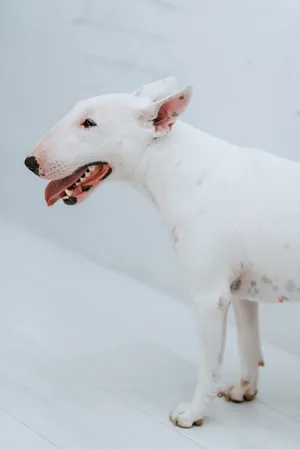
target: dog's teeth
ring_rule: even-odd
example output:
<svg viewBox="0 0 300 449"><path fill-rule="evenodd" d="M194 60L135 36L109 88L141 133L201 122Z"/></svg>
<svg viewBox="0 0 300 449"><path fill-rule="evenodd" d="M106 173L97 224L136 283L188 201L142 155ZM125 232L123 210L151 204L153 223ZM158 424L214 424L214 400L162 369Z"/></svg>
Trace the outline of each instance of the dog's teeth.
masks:
<svg viewBox="0 0 300 449"><path fill-rule="evenodd" d="M94 171L96 168L96 166L89 166L89 170L92 171Z"/></svg>
<svg viewBox="0 0 300 449"><path fill-rule="evenodd" d="M84 173L83 176L79 179L82 181L84 181L85 177Z"/></svg>
<svg viewBox="0 0 300 449"><path fill-rule="evenodd" d="M81 185L80 184L80 182L78 181L74 184L77 186Z"/></svg>
<svg viewBox="0 0 300 449"><path fill-rule="evenodd" d="M71 196L73 192L73 190L65 189L65 193L69 196Z"/></svg>
<svg viewBox="0 0 300 449"><path fill-rule="evenodd" d="M87 177L91 175L91 172L90 171L86 172L88 171L85 172L85 177Z"/></svg>
<svg viewBox="0 0 300 449"><path fill-rule="evenodd" d="M69 199L69 195L68 197L67 195L63 197L63 200L68 199Z"/></svg>

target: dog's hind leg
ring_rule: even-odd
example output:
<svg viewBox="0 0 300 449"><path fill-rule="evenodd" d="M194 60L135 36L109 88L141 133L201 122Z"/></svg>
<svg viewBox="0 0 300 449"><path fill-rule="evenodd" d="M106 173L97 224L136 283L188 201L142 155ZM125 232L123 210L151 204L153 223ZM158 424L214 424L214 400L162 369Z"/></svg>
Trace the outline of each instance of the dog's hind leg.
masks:
<svg viewBox="0 0 300 449"><path fill-rule="evenodd" d="M263 366L263 361L260 340L258 312L258 303L246 300L241 300L233 294L232 302L234 310L236 321L237 336L241 365L241 377L237 383L227 388L223 393L226 399L235 402L251 401L257 395L259 366Z"/></svg>

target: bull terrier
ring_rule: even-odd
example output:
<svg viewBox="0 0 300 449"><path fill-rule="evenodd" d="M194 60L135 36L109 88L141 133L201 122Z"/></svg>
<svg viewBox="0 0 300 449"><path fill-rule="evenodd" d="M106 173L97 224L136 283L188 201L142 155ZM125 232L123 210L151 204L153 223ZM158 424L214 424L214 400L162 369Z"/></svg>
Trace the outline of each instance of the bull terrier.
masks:
<svg viewBox="0 0 300 449"><path fill-rule="evenodd" d="M145 85L131 93L103 95L82 101L45 135L25 161L25 165L38 176L50 181L45 190L45 201L49 207L61 200L69 206L83 202L105 179L124 181L143 192L158 210L171 237L175 251L188 280L192 297L200 346L200 357L198 382L191 402L179 404L170 415L174 424L186 428L201 424L214 397L222 395L235 402L251 401L256 396L258 388L258 369L264 365L260 342L258 319L258 303L267 301L278 303L300 299L300 188L300 164L254 148L239 147L206 134L179 119L190 103L192 92L191 85L178 90L176 81L171 77ZM232 302L236 319L241 371L238 381L220 390L220 377L225 341L227 312Z"/></svg>

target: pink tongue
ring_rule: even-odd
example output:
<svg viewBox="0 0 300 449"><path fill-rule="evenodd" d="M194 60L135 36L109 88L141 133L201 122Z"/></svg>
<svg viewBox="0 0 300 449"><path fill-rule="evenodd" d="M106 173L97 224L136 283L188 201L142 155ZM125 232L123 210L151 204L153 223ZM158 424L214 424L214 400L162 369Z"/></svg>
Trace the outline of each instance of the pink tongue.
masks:
<svg viewBox="0 0 300 449"><path fill-rule="evenodd" d="M62 179L54 181L51 181L47 186L45 190L45 199L48 206L51 206L57 201L61 198L61 193L77 181L78 181L81 176L82 176L84 172L85 174L86 168L82 168L82 169L78 171L74 174Z"/></svg>

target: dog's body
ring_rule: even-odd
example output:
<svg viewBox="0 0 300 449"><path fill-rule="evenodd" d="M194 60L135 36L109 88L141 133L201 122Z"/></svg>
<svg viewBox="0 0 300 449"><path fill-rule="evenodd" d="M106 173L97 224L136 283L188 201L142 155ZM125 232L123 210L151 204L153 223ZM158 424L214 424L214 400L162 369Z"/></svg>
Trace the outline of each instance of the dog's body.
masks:
<svg viewBox="0 0 300 449"><path fill-rule="evenodd" d="M258 303L264 301L277 302L300 300L300 175L300 164L286 160L256 149L240 148L207 135L179 120L172 130L177 117L187 106L191 93L190 87L177 92L172 78L146 86L130 95L102 96L79 105L46 135L25 163L31 170L47 179L72 179L71 197L65 196L54 186L46 199L50 206L57 198L79 200L93 184L81 187L80 180L75 184L72 173L80 167L104 160L112 169L111 178L121 179L144 191L158 209L171 236L175 250L189 281L193 298L202 356L199 371L199 380L193 400L188 404L180 404L171 415L172 422L183 427L200 424L209 404L218 393L238 402L253 399L257 391L259 365L263 365L258 328ZM237 383L224 392L219 391L220 372L225 341L226 319L229 302L233 302L237 323L238 338L241 360L241 376ZM95 184L103 179L103 164ZM54 181L62 186L67 185L66 181ZM96 127L100 130L79 128ZM85 126L91 117L89 126Z"/></svg>

